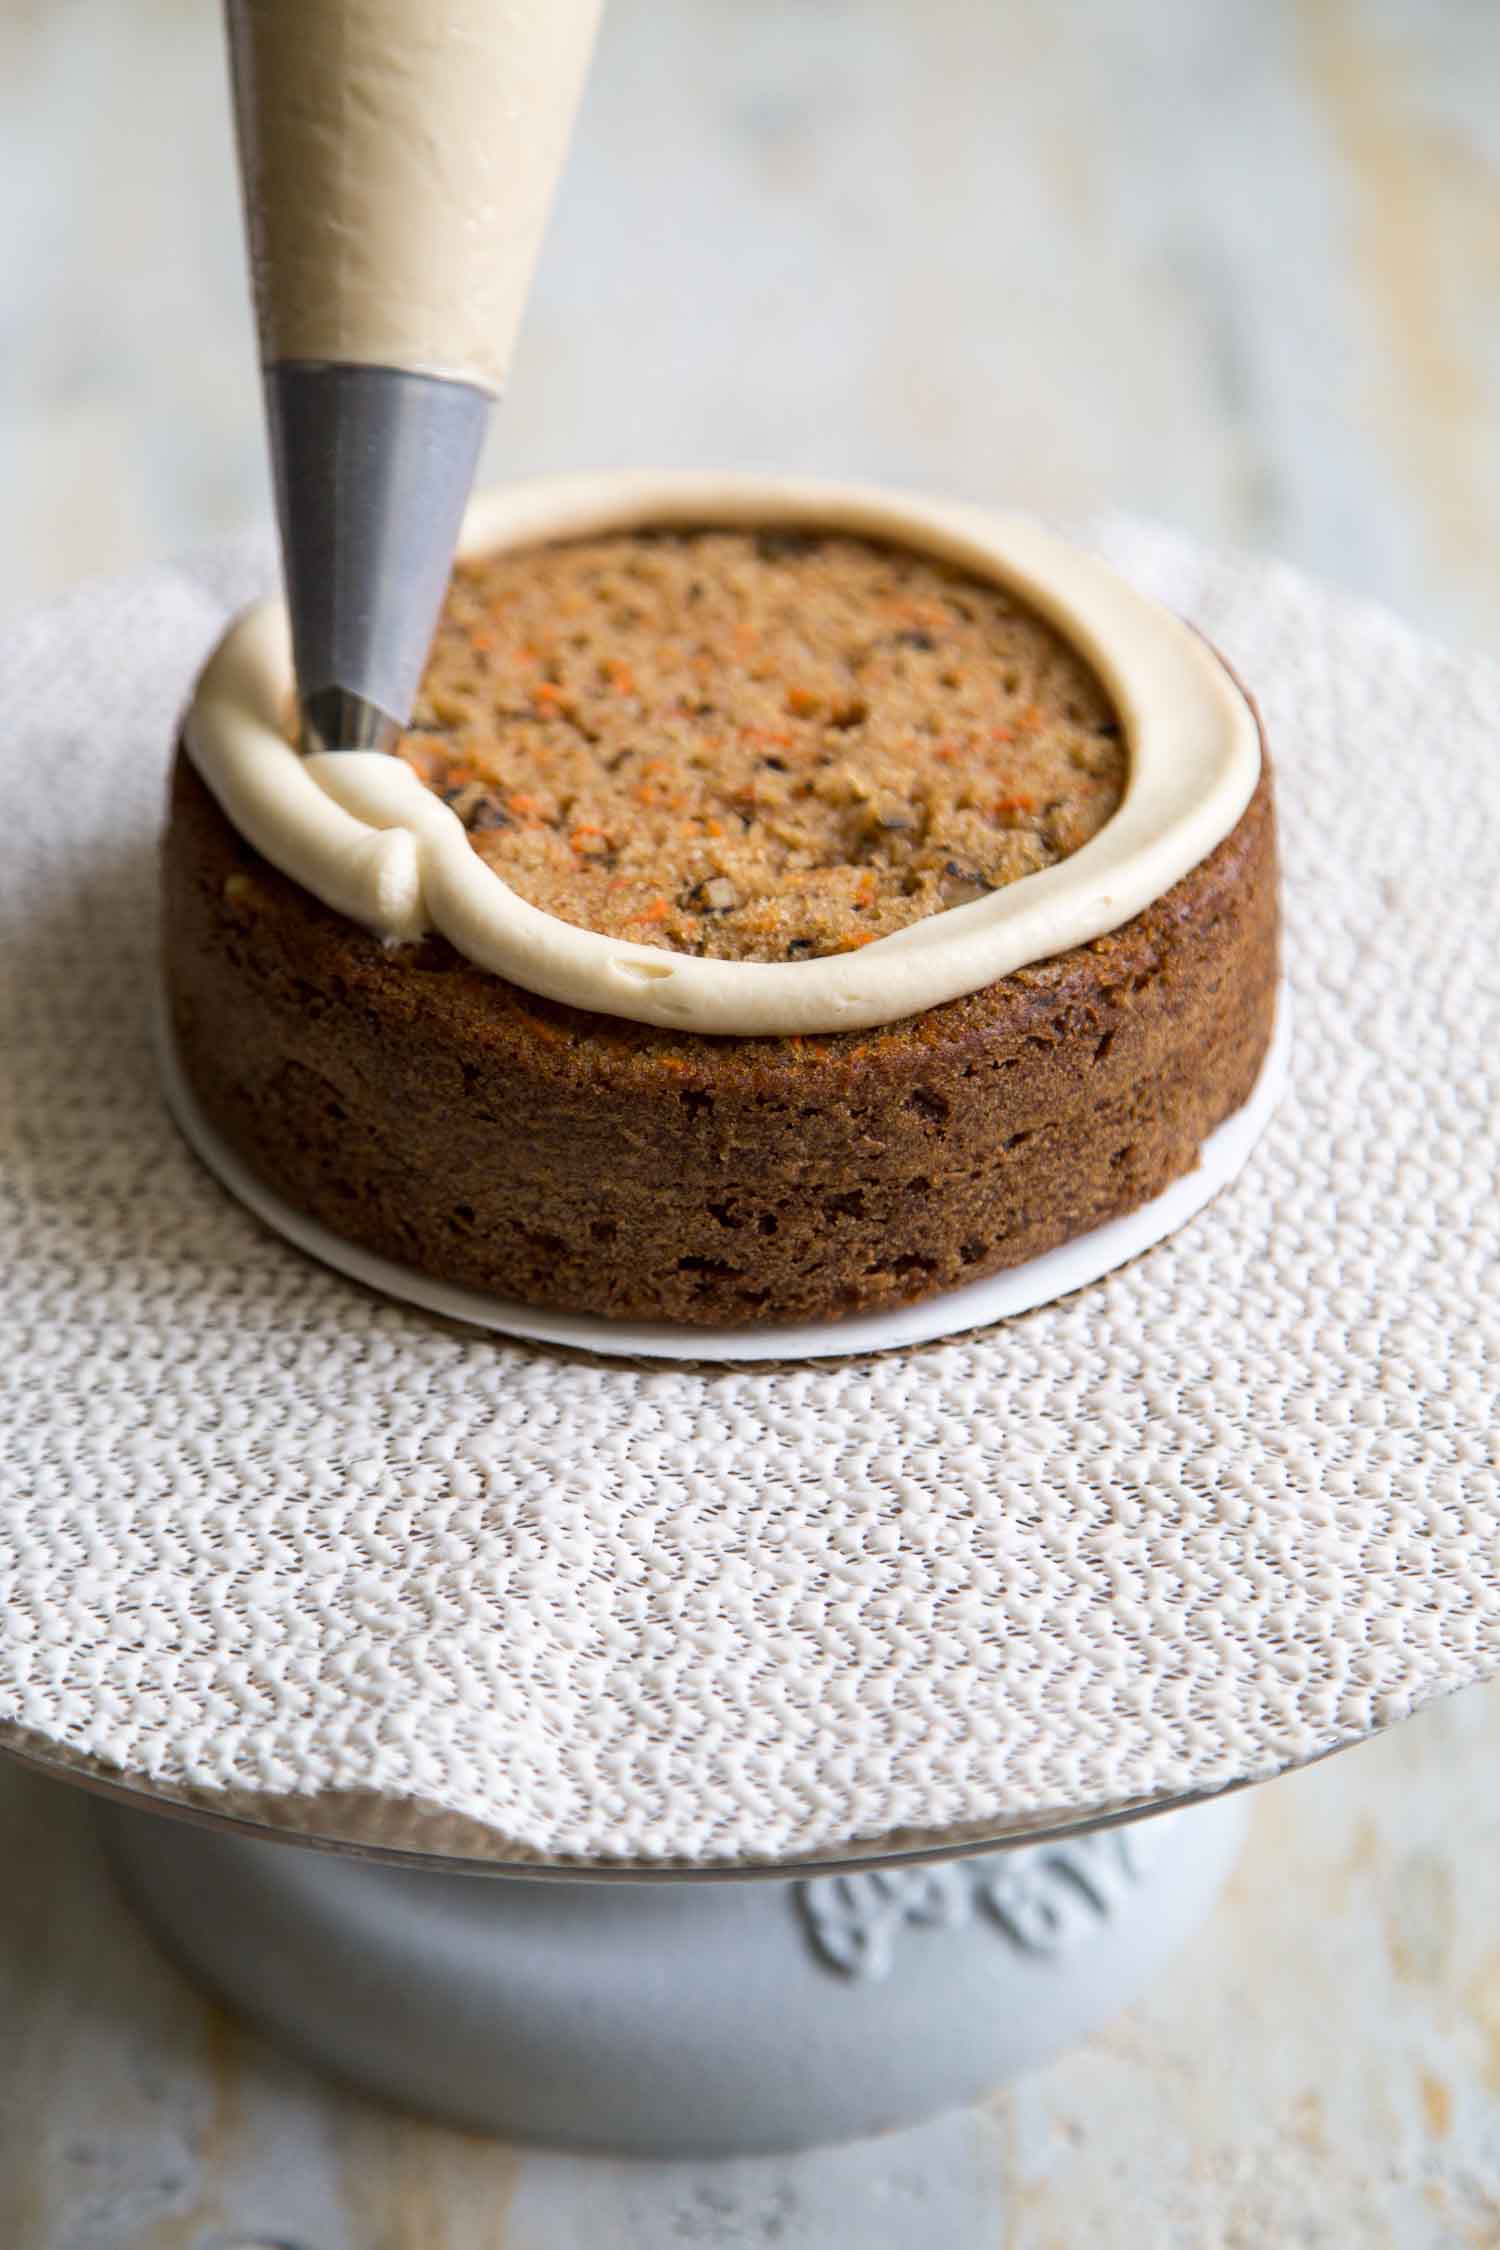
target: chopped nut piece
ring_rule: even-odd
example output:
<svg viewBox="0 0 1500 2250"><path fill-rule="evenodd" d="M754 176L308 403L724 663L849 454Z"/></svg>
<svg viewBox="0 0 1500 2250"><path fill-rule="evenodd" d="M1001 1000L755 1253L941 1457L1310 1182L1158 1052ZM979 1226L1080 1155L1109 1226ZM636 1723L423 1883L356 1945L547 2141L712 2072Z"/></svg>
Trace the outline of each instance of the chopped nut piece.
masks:
<svg viewBox="0 0 1500 2250"><path fill-rule="evenodd" d="M721 875L699 881L686 893L682 902L687 910L698 913L721 914L731 911L740 904L739 895L733 882Z"/></svg>
<svg viewBox="0 0 1500 2250"><path fill-rule="evenodd" d="M489 828L509 825L509 818L494 793L481 782L473 781L445 789L440 792L443 798L468 829Z"/></svg>
<svg viewBox="0 0 1500 2250"><path fill-rule="evenodd" d="M472 833L491 831L508 828L513 825L510 817L497 798L486 795L467 818L466 824Z"/></svg>
<svg viewBox="0 0 1500 2250"><path fill-rule="evenodd" d="M907 801L894 795L883 793L875 798L864 810L863 825L867 833L882 833L892 835L914 834L920 824L920 817L915 807Z"/></svg>
<svg viewBox="0 0 1500 2250"><path fill-rule="evenodd" d="M970 903L991 893L994 886L976 871L964 868L950 859L945 865L938 886L943 905L949 907Z"/></svg>

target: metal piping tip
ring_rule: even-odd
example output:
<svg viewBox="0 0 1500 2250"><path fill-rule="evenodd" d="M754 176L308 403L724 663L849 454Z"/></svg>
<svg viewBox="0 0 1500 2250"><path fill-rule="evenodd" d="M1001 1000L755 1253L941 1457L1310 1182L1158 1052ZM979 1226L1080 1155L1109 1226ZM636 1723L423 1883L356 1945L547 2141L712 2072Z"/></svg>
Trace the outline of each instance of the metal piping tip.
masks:
<svg viewBox="0 0 1500 2250"><path fill-rule="evenodd" d="M408 721L445 591L488 415L489 394L474 385L397 369L339 362L277 361L266 369L267 414L305 748L391 750Z"/></svg>
<svg viewBox="0 0 1500 2250"><path fill-rule="evenodd" d="M301 702L302 749L306 753L330 750L362 750L393 751L403 731L402 722L349 689L335 686L315 691Z"/></svg>

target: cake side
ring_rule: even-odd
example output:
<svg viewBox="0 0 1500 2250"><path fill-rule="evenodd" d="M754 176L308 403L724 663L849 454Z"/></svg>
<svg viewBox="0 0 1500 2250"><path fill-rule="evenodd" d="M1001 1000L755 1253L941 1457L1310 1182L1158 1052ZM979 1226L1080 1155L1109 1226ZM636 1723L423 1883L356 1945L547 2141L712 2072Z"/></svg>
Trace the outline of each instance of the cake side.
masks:
<svg viewBox="0 0 1500 2250"><path fill-rule="evenodd" d="M884 1029L786 1039L677 1033L546 1002L466 962L441 938L393 951L275 870L231 826L185 756L178 754L165 849L164 964L170 1015L184 1071L209 1121L266 1185L296 1208L374 1253L459 1285L577 1313L729 1326L827 1317L891 1306L1009 1268L1146 1202L1194 1165L1201 1142L1249 1096L1272 1033L1278 966L1277 867L1269 764L1231 835L1155 903L1115 932Z"/></svg>

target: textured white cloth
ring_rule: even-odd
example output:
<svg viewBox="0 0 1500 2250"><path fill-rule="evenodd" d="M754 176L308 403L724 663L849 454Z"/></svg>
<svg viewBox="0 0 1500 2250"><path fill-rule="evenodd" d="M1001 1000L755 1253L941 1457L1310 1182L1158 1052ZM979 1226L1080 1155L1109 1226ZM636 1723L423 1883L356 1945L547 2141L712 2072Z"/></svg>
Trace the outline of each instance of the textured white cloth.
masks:
<svg viewBox="0 0 1500 2250"><path fill-rule="evenodd" d="M1170 1242L1100 1285L1004 1328L906 1354L776 1369L634 1368L473 1336L363 1293L267 1236L196 1166L163 1116L149 1049L155 833L174 714L223 615L265 569L248 555L93 588L9 631L0 650L1 1193L7 1274L0 1337L0 1741L169 1793L324 1831L518 1857L771 1861L872 1843L969 1835L1262 1776L1358 1736L1500 1666L1496 1058L1500 1058L1500 670L1450 656L1278 567L1210 559L1167 536L1116 526L1102 541L1118 562L1209 630L1262 697L1281 781L1296 1037L1291 1094L1239 1185Z"/></svg>

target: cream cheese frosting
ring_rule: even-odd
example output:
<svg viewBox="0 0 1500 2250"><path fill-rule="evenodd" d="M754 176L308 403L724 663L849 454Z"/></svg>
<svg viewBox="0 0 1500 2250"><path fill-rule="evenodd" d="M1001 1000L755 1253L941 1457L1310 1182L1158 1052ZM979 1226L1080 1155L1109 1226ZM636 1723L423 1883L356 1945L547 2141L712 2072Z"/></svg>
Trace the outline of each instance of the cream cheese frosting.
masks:
<svg viewBox="0 0 1500 2250"><path fill-rule="evenodd" d="M473 851L461 820L400 760L375 752L298 753L290 736L294 686L286 612L279 602L260 603L234 623L202 673L184 730L190 756L230 820L267 859L326 903L394 943L438 930L471 962L535 993L579 1008L696 1033L775 1035L869 1028L913 1015L1118 928L1166 892L1228 836L1248 804L1260 772L1259 728L1244 696L1206 642L1106 567L1026 520L859 487L758 476L623 474L535 481L477 497L459 551L471 555L647 525L802 525L904 544L1010 588L1056 627L1093 664L1117 710L1128 750L1128 778L1120 807L1100 831L1070 857L973 903L944 910L848 953L781 964L698 958L603 935L564 921L528 903Z"/></svg>
<svg viewBox="0 0 1500 2250"><path fill-rule="evenodd" d="M387 365L471 382L496 392L503 383L594 40L602 0L254 0L231 0L229 17L248 229L263 357Z"/></svg>

